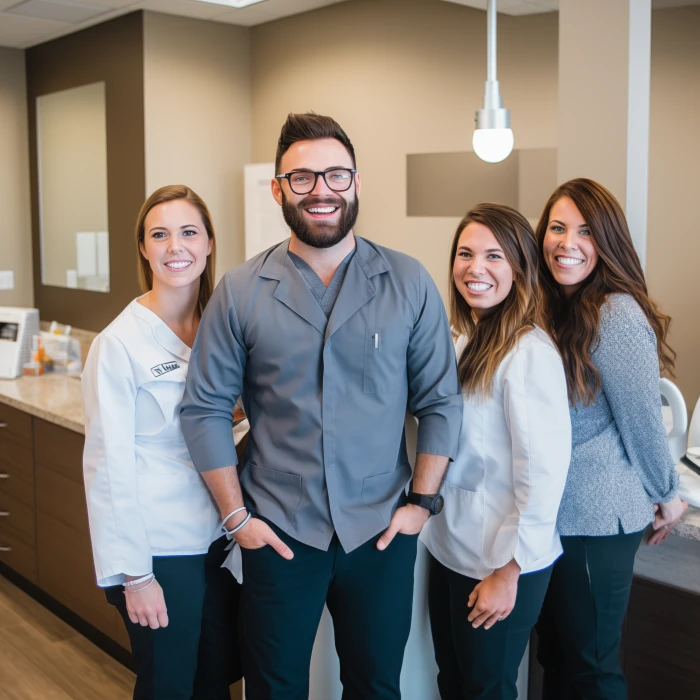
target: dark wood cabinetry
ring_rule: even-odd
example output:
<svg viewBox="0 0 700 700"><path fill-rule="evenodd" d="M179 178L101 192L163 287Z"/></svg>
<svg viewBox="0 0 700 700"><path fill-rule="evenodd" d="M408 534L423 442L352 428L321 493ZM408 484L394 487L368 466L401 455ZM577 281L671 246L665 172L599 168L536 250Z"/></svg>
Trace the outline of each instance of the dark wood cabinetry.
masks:
<svg viewBox="0 0 700 700"><path fill-rule="evenodd" d="M700 698L700 595L641 578L635 578L627 618L623 663L628 682L630 700L657 700L661 698Z"/></svg>
<svg viewBox="0 0 700 700"><path fill-rule="evenodd" d="M128 638L116 610L106 602L103 592L96 585L90 541L82 471L83 436L0 403L0 562L36 586L58 603L123 647L128 649Z"/></svg>
<svg viewBox="0 0 700 700"><path fill-rule="evenodd" d="M33 583L37 583L36 535L34 510L35 506L35 484L34 479L32 418L24 413L0 403L0 561L6 564Z"/></svg>
<svg viewBox="0 0 700 700"><path fill-rule="evenodd" d="M629 700L655 700L670 698L700 698L700 595L640 577L634 577L627 617L623 626L623 641L621 651L621 664L628 681ZM542 669L536 658L536 633L533 633L530 649L529 700L542 700Z"/></svg>

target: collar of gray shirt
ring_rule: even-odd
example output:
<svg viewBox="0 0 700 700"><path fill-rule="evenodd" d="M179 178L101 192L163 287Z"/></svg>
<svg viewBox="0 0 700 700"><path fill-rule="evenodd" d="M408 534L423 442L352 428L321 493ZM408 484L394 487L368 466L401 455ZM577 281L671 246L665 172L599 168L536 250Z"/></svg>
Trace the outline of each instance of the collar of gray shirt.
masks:
<svg viewBox="0 0 700 700"><path fill-rule="evenodd" d="M291 251L287 253L289 257L308 285L310 290L324 312L327 318L329 318L341 288L348 267L357 249L353 247L353 250L345 257L336 270L332 279L327 288L324 284L313 268L300 257Z"/></svg>

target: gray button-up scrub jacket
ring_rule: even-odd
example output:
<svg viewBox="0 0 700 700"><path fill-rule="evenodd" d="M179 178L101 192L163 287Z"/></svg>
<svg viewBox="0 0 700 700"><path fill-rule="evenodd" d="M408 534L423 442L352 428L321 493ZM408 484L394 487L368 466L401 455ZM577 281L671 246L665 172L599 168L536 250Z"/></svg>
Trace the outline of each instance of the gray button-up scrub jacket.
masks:
<svg viewBox="0 0 700 700"><path fill-rule="evenodd" d="M287 254L288 240L268 250L227 273L219 283L203 315L191 358L181 417L182 428L195 466L200 472L237 464L231 428L233 406L241 393L251 428L247 463L239 475L246 504L294 538L316 548L327 550L335 530L345 551L353 550L385 528L411 476L403 432L406 408L419 419L417 451L454 458L462 419L462 397L456 374L455 356L445 309L435 285L423 266L411 257L356 237L356 249L329 320Z"/></svg>

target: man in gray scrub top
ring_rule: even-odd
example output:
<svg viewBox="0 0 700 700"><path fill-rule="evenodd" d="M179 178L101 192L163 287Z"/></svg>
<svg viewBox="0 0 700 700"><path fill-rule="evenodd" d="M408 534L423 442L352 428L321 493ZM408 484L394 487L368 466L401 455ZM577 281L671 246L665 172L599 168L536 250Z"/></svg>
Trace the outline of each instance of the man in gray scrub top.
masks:
<svg viewBox="0 0 700 700"><path fill-rule="evenodd" d="M292 237L225 274L203 315L191 357L181 416L182 428L193 460L216 500L227 529L241 547L244 584L240 606L239 629L248 700L307 700L313 642L325 603L334 621L344 700L395 700L400 698L399 677L410 626L417 536L429 516L441 510L440 486L449 461L455 454L462 416L462 401L450 331L444 307L433 281L417 260L354 235L360 189L353 146L342 128L330 118L314 114L289 115L279 138L272 192L290 228ZM239 473L231 428L233 407L240 394L251 426L246 465ZM405 444L404 421L406 409L419 419L417 458L413 481Z"/></svg>

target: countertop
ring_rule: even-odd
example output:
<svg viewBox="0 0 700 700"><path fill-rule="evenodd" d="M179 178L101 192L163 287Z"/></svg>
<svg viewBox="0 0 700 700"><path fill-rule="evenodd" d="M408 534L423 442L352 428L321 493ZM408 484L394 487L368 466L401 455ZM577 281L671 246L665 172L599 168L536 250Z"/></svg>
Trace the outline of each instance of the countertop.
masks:
<svg viewBox="0 0 700 700"><path fill-rule="evenodd" d="M0 402L62 427L84 434L84 418L80 377L51 373L38 377L22 377L12 380L0 379Z"/></svg>

